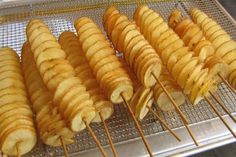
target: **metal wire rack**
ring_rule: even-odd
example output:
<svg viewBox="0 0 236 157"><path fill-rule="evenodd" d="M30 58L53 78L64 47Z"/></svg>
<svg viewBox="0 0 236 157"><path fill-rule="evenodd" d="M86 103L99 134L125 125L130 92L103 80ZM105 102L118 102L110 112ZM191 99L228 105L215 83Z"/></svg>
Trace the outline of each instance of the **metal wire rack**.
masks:
<svg viewBox="0 0 236 157"><path fill-rule="evenodd" d="M184 15L188 15L187 11L192 7L196 7L200 9L216 20L232 37L234 39L236 39L236 24L214 0L195 0L176 1L172 0L168 1L157 1L153 0L133 1L120 0L108 1L104 0L84 1L69 0L64 2L57 0L45 1L38 2L32 1L32 3L9 5L0 6L0 47L8 46L13 48L19 55L23 43L26 39L25 34L25 28L29 19L36 18L43 19L49 26L54 35L57 37L65 30L70 30L75 32L73 25L74 20L79 17L86 16L92 18L100 27L102 30L102 16L106 7L109 5L113 5L117 6L119 10L127 15L128 15L131 19L135 9L139 4L144 3L148 4L151 8L158 11L166 20L172 10L176 7L182 11ZM113 142L117 144L121 144L129 141L136 140L139 136L131 119L122 105L116 105L114 115L107 121ZM196 124L208 121L217 117L205 101L201 101L197 106L191 106L187 101L181 108L181 109L190 121L191 124ZM96 146L92 139L88 134L87 131L82 131L75 136L75 143L68 146L68 152L72 154L89 151L95 148ZM146 136L162 133L164 132L158 121L149 113L141 123ZM25 156L59 156L63 155L63 150L60 148L55 148L43 145L39 140L38 146ZM236 111L236 97L229 91L225 85L221 85L217 93L218 97L223 101L225 105L232 113ZM182 125L176 113L166 113L158 111L171 128L180 128ZM93 129L103 145L108 145L107 137L101 124L92 124ZM218 106L217 107L221 112L221 114L226 114Z"/></svg>

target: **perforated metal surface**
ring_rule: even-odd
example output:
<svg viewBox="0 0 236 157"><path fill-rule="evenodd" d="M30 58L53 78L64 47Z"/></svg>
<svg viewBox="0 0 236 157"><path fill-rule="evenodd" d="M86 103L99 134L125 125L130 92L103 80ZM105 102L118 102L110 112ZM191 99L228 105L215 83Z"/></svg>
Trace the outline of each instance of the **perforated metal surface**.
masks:
<svg viewBox="0 0 236 157"><path fill-rule="evenodd" d="M98 0L89 2L85 1L80 2L73 0L63 2L57 1L26 4L12 8L12 6L8 6L0 7L0 21L3 21L0 25L0 47L8 46L13 48L20 54L21 47L26 38L25 37L25 28L29 19L34 18L39 18L44 20L52 30L53 34L57 37L65 30L70 30L75 32L73 25L74 20L79 17L86 16L92 18L102 29L102 16L106 7L110 4L115 4L121 12L127 14L131 19L137 5L145 2L139 2L135 3L132 1L100 1ZM192 7L197 7L212 17L236 40L236 25L218 5L214 0L199 0L195 1L191 0L185 1L148 2L147 4L153 9L158 11L166 20L173 8L177 7L182 11L184 15L187 15L187 10ZM114 114L107 122L114 143L120 143L140 137L139 136L130 117L125 108L121 105L116 105ZM186 114L191 124L193 124L209 120L215 118L216 116L213 111L205 101L201 101L197 106L192 106L186 103L185 105L181 106L181 110ZM68 145L68 149L69 153L74 153L82 151L88 151L96 147L96 146L91 137L86 130L84 130L76 135L74 144ZM148 114L145 119L141 122L145 135L150 135L162 132L164 132L158 121L150 114ZM236 112L236 97L228 90L226 86L221 85L218 90L217 94L231 112ZM61 148L53 148L44 145L39 141L38 146L25 156L44 156L48 155L57 156L64 154ZM158 110L160 114L165 120L171 128L177 128L182 126L182 125L176 113L164 113ZM101 124L91 124L92 127L99 139L103 145L109 145L103 128ZM217 107L223 115L225 114L218 105Z"/></svg>

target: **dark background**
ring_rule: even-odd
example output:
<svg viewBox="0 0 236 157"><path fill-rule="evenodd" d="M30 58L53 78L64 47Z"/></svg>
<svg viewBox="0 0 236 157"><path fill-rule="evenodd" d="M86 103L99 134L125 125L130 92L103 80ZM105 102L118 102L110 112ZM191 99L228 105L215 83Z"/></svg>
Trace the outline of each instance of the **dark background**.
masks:
<svg viewBox="0 0 236 157"><path fill-rule="evenodd" d="M236 18L236 0L218 0L221 4L231 15L235 20Z"/></svg>

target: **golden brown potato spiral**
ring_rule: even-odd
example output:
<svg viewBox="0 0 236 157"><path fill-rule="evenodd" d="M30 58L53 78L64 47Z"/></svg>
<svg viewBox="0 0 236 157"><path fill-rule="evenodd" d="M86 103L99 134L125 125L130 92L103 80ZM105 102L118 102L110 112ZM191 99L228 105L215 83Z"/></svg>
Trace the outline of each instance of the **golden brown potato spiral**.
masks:
<svg viewBox="0 0 236 157"><path fill-rule="evenodd" d="M161 58L163 63L167 68L170 73L178 84L182 89L186 95L189 95L190 100L193 104L197 104L203 97L209 94L209 91L216 91L216 84L211 75L209 74L208 69L203 69L202 65L198 63L198 57L193 57L193 53L189 52L188 48L184 46L184 43L172 29L170 29L161 16L153 10L148 8L148 7L143 5L137 8L134 14L134 19L136 23L139 27L141 32L155 49Z"/></svg>
<svg viewBox="0 0 236 157"><path fill-rule="evenodd" d="M37 137L34 122L33 115L24 82L20 61L18 56L14 50L10 48L6 47L7 48L0 48L0 148L3 153L10 156L22 155L30 151L35 145L37 141ZM17 148L18 149L20 153L17 152Z"/></svg>
<svg viewBox="0 0 236 157"><path fill-rule="evenodd" d="M40 20L31 20L28 24L26 28L27 38L29 42L34 58L36 64L43 81L46 86L53 94L53 104L56 105L59 111L63 118L69 123L70 127L73 131L77 131L84 130L85 126L84 122L89 123L91 122L95 115L95 108L93 107L93 103L88 92L86 90L86 86L82 85L80 80L75 75L75 71L69 61L65 59L66 53L62 50L60 45L55 38L46 25Z"/></svg>
<svg viewBox="0 0 236 157"><path fill-rule="evenodd" d="M36 115L36 121L37 127L39 131L40 138L43 142L44 143L51 146L61 146L61 143L60 138L64 138L63 139L66 144L69 144L73 142L72 138L74 134L71 130L67 128L66 123L58 112L56 107L52 104L53 94L53 93L49 91L43 82L38 70L34 61L33 55L30 49L30 46L28 42L25 42L22 48L22 66L24 74L26 84L30 98L32 103L32 107Z"/></svg>
<svg viewBox="0 0 236 157"><path fill-rule="evenodd" d="M75 21L75 26L82 49L85 54L86 58L89 62L89 64L92 69L95 76L100 86L103 90L108 98L114 103L119 103L123 102L121 94L125 97L126 101L131 99L133 92L133 88L132 83L127 73L118 59L115 55L115 51L111 47L109 43L104 35L98 27L91 19L84 17L80 18Z"/></svg>
<svg viewBox="0 0 236 157"><path fill-rule="evenodd" d="M61 34L59 38L59 42L66 53L67 54L67 58L74 68L76 73L76 76L80 79L82 83L86 88L90 95L94 103L93 103L96 110L96 115L94 119L93 118L93 122L101 122L100 115L99 117L99 112L100 112L105 120L109 118L112 115L113 111L113 105L105 96L102 90L99 86L99 84L96 79L90 66L89 63L86 58L79 43L77 36L73 33L69 31L66 31Z"/></svg>

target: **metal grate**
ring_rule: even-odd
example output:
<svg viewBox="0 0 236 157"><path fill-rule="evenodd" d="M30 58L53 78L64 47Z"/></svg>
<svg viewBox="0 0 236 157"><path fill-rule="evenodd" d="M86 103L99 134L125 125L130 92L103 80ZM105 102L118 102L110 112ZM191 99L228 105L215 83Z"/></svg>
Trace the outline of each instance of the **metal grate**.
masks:
<svg viewBox="0 0 236 157"><path fill-rule="evenodd" d="M49 3L47 2L41 2L12 7L0 7L0 12L2 23L0 26L0 47L9 46L16 50L19 55L20 53L21 47L26 38L25 37L25 28L29 19L34 18L39 18L44 20L49 26L54 35L57 37L65 30L70 30L75 32L73 25L74 20L79 17L86 16L92 18L102 29L102 16L107 5L112 4L116 5L121 12L127 14L131 19L135 9L139 3L135 3L134 1L99 1L99 0L87 2L88 1L78 1L72 0L64 2L54 0ZM177 7L187 16L187 10L192 7L197 7L212 17L236 40L236 25L220 7L214 0L188 0L186 1L171 1L147 2L141 1L141 3L146 3L153 9L157 10L166 20L173 8ZM107 121L114 143L121 143L125 141L134 139L139 137L132 121L128 114L122 105L116 105L114 115ZM197 106L193 106L186 104L180 107L187 116L191 124L205 121L216 117L211 108L207 105L205 101L201 101ZM76 135L74 144L68 145L68 149L69 153L74 153L82 151L88 151L96 147L96 146L91 137L89 136L87 131L82 131ZM217 94L231 112L236 112L236 97L228 90L226 86L221 85ZM163 132L163 130L156 119L149 113L142 122L142 127L146 135L149 135ZM59 156L63 154L62 148L54 148L44 145L39 141L38 146L26 156L47 156L45 155ZM168 124L173 128L177 128L182 126L176 113L166 113L158 111ZM92 124L93 129L101 141L103 145L108 145L107 138L101 124ZM220 108L221 114L225 114Z"/></svg>

